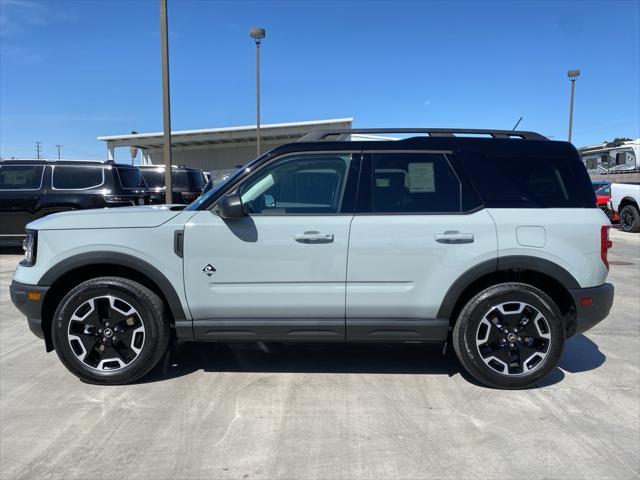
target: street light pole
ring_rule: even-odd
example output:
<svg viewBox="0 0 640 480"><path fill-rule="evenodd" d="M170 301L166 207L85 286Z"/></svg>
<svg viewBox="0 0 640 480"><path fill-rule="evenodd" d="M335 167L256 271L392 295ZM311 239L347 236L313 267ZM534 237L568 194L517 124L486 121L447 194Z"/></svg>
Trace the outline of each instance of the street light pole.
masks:
<svg viewBox="0 0 640 480"><path fill-rule="evenodd" d="M163 157L165 168L165 204L172 204L171 151L171 132L170 109L169 61L168 44L167 0L160 0L160 23L161 45L162 67L163 111Z"/></svg>
<svg viewBox="0 0 640 480"><path fill-rule="evenodd" d="M580 69L575 69L573 70L569 70L567 74L571 82L570 110L569 120L569 124L568 141L571 142L572 136L573 113L574 99L574 95L575 83L576 79L580 76Z"/></svg>
<svg viewBox="0 0 640 480"><path fill-rule="evenodd" d="M257 139L257 156L259 156L261 151L260 124L260 46L261 42L265 37L265 28L255 27L250 30L250 36L255 40L256 48L256 117Z"/></svg>

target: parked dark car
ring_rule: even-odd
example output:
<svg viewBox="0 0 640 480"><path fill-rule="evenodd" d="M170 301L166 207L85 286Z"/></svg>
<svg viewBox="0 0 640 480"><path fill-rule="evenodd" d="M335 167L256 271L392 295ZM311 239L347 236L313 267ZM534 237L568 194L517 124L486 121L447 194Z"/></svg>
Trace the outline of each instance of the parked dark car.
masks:
<svg viewBox="0 0 640 480"><path fill-rule="evenodd" d="M213 170L215 171L205 172L205 177L207 177L207 181L203 189L203 194L210 190L219 183L225 180L231 176L235 172L239 169L244 167L242 165L238 165L231 169Z"/></svg>
<svg viewBox="0 0 640 480"><path fill-rule="evenodd" d="M202 170L181 166L172 166L172 203L177 204L188 204L200 196L206 183L206 179ZM149 189L152 204L161 204L165 203L165 178L164 180L165 167L161 165L144 165L139 167Z"/></svg>
<svg viewBox="0 0 640 480"><path fill-rule="evenodd" d="M29 160L0 160L0 245L20 245L25 236L25 227L27 223L52 213L83 209L139 205L150 204L150 198L143 178L138 168L133 166L108 162Z"/></svg>

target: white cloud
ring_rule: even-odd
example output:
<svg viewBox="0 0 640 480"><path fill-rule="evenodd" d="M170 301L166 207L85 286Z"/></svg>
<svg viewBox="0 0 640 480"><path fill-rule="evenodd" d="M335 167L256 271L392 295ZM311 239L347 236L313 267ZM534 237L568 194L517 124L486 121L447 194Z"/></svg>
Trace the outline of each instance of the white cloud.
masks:
<svg viewBox="0 0 640 480"><path fill-rule="evenodd" d="M76 15L57 8L50 8L46 3L29 0L0 0L0 35L5 37L23 32L31 27L42 27L54 23L74 21L77 19Z"/></svg>

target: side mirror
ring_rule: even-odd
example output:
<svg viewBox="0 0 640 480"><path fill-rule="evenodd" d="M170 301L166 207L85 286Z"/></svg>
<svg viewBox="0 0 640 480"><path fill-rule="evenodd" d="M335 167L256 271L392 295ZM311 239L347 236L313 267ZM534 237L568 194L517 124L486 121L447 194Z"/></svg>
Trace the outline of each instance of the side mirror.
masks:
<svg viewBox="0 0 640 480"><path fill-rule="evenodd" d="M245 214L241 197L237 194L231 194L222 197L218 205L219 209L219 213L221 217L226 219L237 218L243 217Z"/></svg>

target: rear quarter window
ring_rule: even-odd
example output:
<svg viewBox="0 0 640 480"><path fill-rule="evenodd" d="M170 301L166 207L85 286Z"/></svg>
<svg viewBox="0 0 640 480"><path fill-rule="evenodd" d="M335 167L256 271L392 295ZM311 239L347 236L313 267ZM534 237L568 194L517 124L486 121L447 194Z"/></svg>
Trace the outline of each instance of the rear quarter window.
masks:
<svg viewBox="0 0 640 480"><path fill-rule="evenodd" d="M568 157L552 157L516 155L505 155L470 153L458 153L464 169L477 189L486 207L493 208L589 208L595 206L595 195L584 166L581 161Z"/></svg>
<svg viewBox="0 0 640 480"><path fill-rule="evenodd" d="M41 186L44 166L33 166L7 165L4 166L0 166L0 190L38 190Z"/></svg>
<svg viewBox="0 0 640 480"><path fill-rule="evenodd" d="M146 184L142 174L138 168L124 168L118 167L117 172L121 186L125 189L132 189L145 188Z"/></svg>

